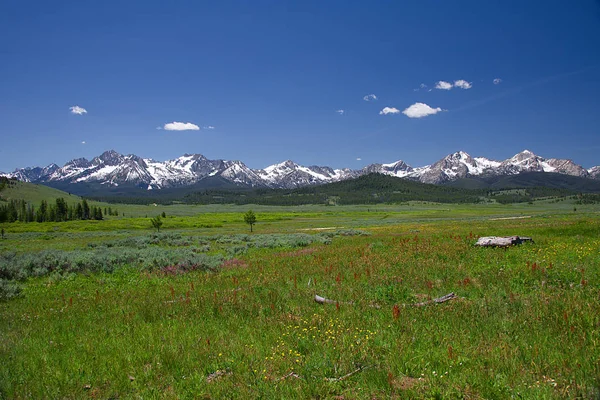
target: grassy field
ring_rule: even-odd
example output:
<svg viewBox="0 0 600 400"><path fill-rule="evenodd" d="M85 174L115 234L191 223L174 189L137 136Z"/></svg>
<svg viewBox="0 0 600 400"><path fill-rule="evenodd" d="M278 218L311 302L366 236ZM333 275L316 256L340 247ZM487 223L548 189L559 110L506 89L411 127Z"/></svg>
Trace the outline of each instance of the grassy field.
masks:
<svg viewBox="0 0 600 400"><path fill-rule="evenodd" d="M67 202L69 204L80 202L82 198L78 196L56 189L43 185L17 181L13 182L0 193L0 198L7 201L10 200L19 200L24 199L36 206L40 204L42 200L44 200L50 203L54 203L57 198L64 198ZM102 203L96 202L93 204L100 204Z"/></svg>
<svg viewBox="0 0 600 400"><path fill-rule="evenodd" d="M457 206L413 203L399 206L297 207L169 206L162 234L152 234L143 208L164 211L158 206L128 206L127 216L99 221L33 224L4 224L8 237L0 242L0 274L6 287L20 281L21 294L0 304L0 398L527 398L598 398L600 394L600 229L599 206L577 206L567 203L538 202L534 204ZM506 249L474 248L477 236L514 234L532 236L535 243ZM242 212L252 207L259 217L253 235L243 223ZM454 292L459 299L436 305L415 306L411 305ZM314 294L335 300L334 304L316 304Z"/></svg>

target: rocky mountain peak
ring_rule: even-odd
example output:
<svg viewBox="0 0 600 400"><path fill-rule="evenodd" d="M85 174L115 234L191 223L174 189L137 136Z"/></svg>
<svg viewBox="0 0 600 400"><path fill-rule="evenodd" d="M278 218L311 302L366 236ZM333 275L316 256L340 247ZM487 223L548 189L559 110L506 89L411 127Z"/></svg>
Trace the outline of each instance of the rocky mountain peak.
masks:
<svg viewBox="0 0 600 400"><path fill-rule="evenodd" d="M590 177L594 179L600 179L600 166L594 166L587 171Z"/></svg>
<svg viewBox="0 0 600 400"><path fill-rule="evenodd" d="M113 166L118 164L122 161L124 156L117 152L113 150L108 150L103 153L99 156L95 157L92 161L92 163L97 164L104 164Z"/></svg>
<svg viewBox="0 0 600 400"><path fill-rule="evenodd" d="M178 158L164 162L141 158L133 154L125 156L113 150L109 150L89 161L84 158L78 158L70 161L61 168L54 164L41 168L24 168L5 175L29 182L96 183L118 186L127 184L139 187L156 189L196 184L209 177L218 177L235 184L247 186L264 186L274 188L292 188L338 181L370 173L378 173L430 183L438 184L462 178L492 175L509 175L524 172L551 172L600 179L600 166L586 170L569 159L543 159L527 149L506 160L500 162L481 157L474 158L464 151L458 151L448 155L431 165L415 168L400 160L387 164L371 164L359 170L346 169L336 169L326 166L303 166L289 160L260 169L250 169L242 161L210 160L200 154L187 153Z"/></svg>
<svg viewBox="0 0 600 400"><path fill-rule="evenodd" d="M65 164L65 167L70 166L68 167L83 168L90 166L90 161L89 161L85 158L77 158L70 161Z"/></svg>
<svg viewBox="0 0 600 400"><path fill-rule="evenodd" d="M518 153L508 160L506 161L517 162L523 162L527 160L540 158L539 157L529 150L524 150L519 153Z"/></svg>

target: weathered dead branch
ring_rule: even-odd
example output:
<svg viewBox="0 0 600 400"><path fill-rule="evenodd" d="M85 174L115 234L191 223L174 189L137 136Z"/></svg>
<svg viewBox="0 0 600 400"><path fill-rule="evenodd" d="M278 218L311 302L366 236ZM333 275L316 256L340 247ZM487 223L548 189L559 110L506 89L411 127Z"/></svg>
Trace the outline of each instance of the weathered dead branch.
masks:
<svg viewBox="0 0 600 400"><path fill-rule="evenodd" d="M458 298L458 296L453 292L445 295L434 299L423 302L416 303L402 304L403 307L410 307L408 306L416 307L420 307L429 305L434 304L438 304L442 303ZM314 299L316 303L323 304L354 304L351 302L341 302L334 300L328 299L318 295L315 295ZM376 304L369 306L376 308L381 308Z"/></svg>
<svg viewBox="0 0 600 400"><path fill-rule="evenodd" d="M301 376L292 371L286 375L277 379L276 381L280 381L285 380L288 378L292 377L297 379L301 379Z"/></svg>
<svg viewBox="0 0 600 400"><path fill-rule="evenodd" d="M432 304L438 304L451 300L458 298L458 296L453 292L452 292L448 294L428 301L417 303L408 304L404 304L404 306L408 306L419 307L426 306Z"/></svg>
<svg viewBox="0 0 600 400"><path fill-rule="evenodd" d="M332 382L336 382L341 381L352 376L361 371L370 367L371 366L360 366L360 367L353 371L347 374L337 378L325 378L327 381Z"/></svg>

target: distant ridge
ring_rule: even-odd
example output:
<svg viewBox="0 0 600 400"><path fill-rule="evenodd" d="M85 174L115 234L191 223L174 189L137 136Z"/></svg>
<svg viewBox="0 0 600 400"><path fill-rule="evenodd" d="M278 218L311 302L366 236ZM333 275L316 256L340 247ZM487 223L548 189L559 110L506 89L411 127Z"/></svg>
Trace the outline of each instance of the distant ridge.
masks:
<svg viewBox="0 0 600 400"><path fill-rule="evenodd" d="M564 189L575 192L600 193L600 180L549 172L524 172L516 175L502 175L482 177L474 177L464 178L448 182L447 185L455 188L472 189L487 189L498 190L505 189L542 187L554 189Z"/></svg>
<svg viewBox="0 0 600 400"><path fill-rule="evenodd" d="M160 190L192 186L197 188L208 187L258 187L290 189L341 181L371 173L377 173L426 183L441 184L454 182L464 179L486 179L535 172L546 172L583 178L600 179L600 165L587 170L568 159L547 159L525 150L502 162L480 157L473 157L462 151L455 152L430 165L414 168L401 160L386 164L371 164L359 170L335 169L325 166L302 166L290 160L261 169L250 169L242 161L210 160L200 154L186 154L178 158L162 162L133 155L124 155L110 149L91 160L79 158L70 161L60 168L56 163L43 167L32 167L19 169L3 175L27 182L41 183L67 190L79 186L114 192L148 190Z"/></svg>

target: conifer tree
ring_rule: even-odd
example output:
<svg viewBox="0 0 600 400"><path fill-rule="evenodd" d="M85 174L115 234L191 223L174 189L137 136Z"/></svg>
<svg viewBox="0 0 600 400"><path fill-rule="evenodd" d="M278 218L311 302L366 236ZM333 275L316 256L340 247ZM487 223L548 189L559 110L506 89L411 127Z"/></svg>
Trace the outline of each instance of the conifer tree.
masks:
<svg viewBox="0 0 600 400"><path fill-rule="evenodd" d="M59 222L58 217L56 211L56 207L52 205L51 204L48 208L48 216L46 220L49 221Z"/></svg>
<svg viewBox="0 0 600 400"><path fill-rule="evenodd" d="M82 202L82 207L83 211L82 218L83 219L85 220L90 219L90 208L88 204L86 199L83 199Z"/></svg>
<svg viewBox="0 0 600 400"><path fill-rule="evenodd" d="M18 219L21 222L26 222L27 213L26 206L26 202L23 200L21 200L20 203L20 209Z"/></svg>
<svg viewBox="0 0 600 400"><path fill-rule="evenodd" d="M34 222L35 220L35 213L34 206L30 204L28 204L27 209L27 222Z"/></svg>
<svg viewBox="0 0 600 400"><path fill-rule="evenodd" d="M47 220L48 206L46 201L42 199L40 206L37 211L36 216L36 221L39 222L44 222Z"/></svg>
<svg viewBox="0 0 600 400"><path fill-rule="evenodd" d="M66 201L62 198L58 198L55 200L56 206L56 220L57 222L66 221L68 218L68 207Z"/></svg>
<svg viewBox="0 0 600 400"><path fill-rule="evenodd" d="M79 220L83 219L83 208L81 203L77 203L75 210L75 219Z"/></svg>

